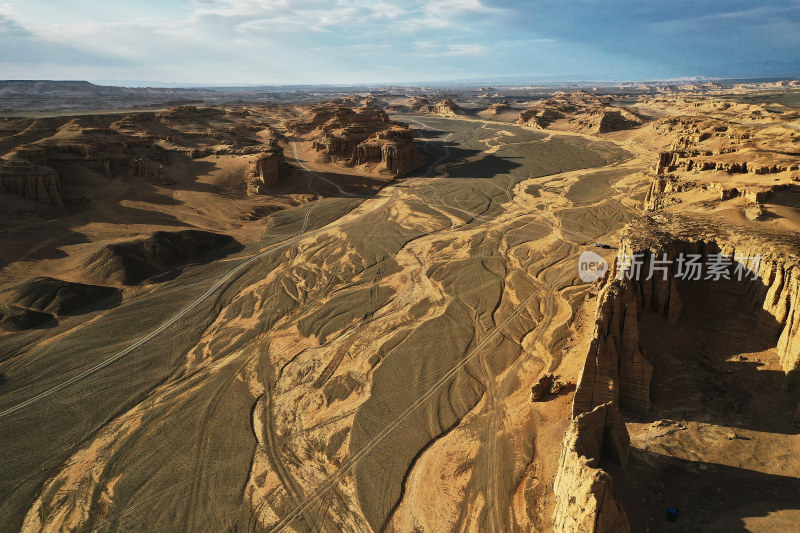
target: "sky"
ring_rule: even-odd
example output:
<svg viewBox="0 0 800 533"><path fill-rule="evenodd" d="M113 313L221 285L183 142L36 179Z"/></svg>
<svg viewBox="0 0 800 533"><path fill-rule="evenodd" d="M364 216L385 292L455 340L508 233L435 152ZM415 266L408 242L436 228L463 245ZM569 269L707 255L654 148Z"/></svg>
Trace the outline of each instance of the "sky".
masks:
<svg viewBox="0 0 800 533"><path fill-rule="evenodd" d="M669 79L698 76L723 78L800 77L800 0L769 1L709 0L506 0L394 0L100 0L0 0L0 79L138 80L146 82L222 85L253 84L373 84L531 77L546 79L617 80Z"/></svg>

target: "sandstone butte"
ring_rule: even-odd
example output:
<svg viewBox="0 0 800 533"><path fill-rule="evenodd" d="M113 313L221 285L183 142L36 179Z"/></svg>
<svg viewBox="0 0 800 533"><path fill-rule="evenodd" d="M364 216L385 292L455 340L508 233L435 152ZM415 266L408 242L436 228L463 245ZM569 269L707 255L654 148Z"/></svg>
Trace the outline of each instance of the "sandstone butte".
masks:
<svg viewBox="0 0 800 533"><path fill-rule="evenodd" d="M421 163L421 156L414 144L414 134L406 125L390 120L383 109L369 105L361 107L350 107L337 102L312 107L302 118L288 122L286 126L289 133L303 135L311 141L313 149L324 156L328 162L349 167L370 166L394 176L402 175Z"/></svg>

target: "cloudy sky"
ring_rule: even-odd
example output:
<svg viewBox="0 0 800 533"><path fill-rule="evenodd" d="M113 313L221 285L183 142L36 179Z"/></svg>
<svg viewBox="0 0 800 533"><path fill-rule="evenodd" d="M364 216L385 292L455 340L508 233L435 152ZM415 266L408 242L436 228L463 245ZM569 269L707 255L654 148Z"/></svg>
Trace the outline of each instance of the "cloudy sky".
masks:
<svg viewBox="0 0 800 533"><path fill-rule="evenodd" d="M202 84L358 84L533 76L603 80L670 78L690 76L731 77L800 76L800 0L769 1L709 0L506 0L374 0L18 0L0 3L0 79L53 79L132 80Z"/></svg>

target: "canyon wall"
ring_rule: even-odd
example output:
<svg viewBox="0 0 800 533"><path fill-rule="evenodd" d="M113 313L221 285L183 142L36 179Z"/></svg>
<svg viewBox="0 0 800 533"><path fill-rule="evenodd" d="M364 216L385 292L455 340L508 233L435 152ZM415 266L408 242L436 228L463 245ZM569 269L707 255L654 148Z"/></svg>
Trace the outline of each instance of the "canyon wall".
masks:
<svg viewBox="0 0 800 533"><path fill-rule="evenodd" d="M576 417L571 423L566 433L554 485L556 504L553 519L555 533L625 533L630 531L627 515L620 502L613 497L613 478L600 467L603 461L610 460L625 467L630 449L630 438L615 402L608 402Z"/></svg>
<svg viewBox="0 0 800 533"><path fill-rule="evenodd" d="M618 257L623 258L642 253L638 276L628 280L626 275L637 267L616 264L611 267L598 294L594 331L574 396L572 410L573 420L566 435L554 488L557 505L554 517L557 531L625 532L629 530L624 510L612 496L612 477L602 469L601 459L608 455L624 466L628 445L619 409L641 413L649 410L652 369L639 343L639 315L645 311L658 312L675 325L681 318L683 306L678 287L686 289L695 281L676 281L679 254L700 255L703 266L713 262L712 257L724 256L730 260L729 275L738 280L737 264L742 273L741 288L752 308L767 311L754 327L764 328L775 336L780 363L787 376L787 387L797 386L800 380L800 263L791 250L798 250L797 243L785 240L765 241L736 234L731 230L659 214L644 217L625 228ZM647 280L651 265L655 268L653 278ZM666 269L666 278L656 269L661 266Z"/></svg>
<svg viewBox="0 0 800 533"><path fill-rule="evenodd" d="M0 166L0 192L9 193L37 202L58 206L63 206L61 194L59 175L57 171L49 167L35 164L25 161L4 161Z"/></svg>
<svg viewBox="0 0 800 533"><path fill-rule="evenodd" d="M676 282L679 255L697 254L705 266L719 254L728 258L730 264L729 277L738 277L735 268L742 268L742 289L754 309L763 309L774 319L756 326L769 328L775 336L780 363L787 376L787 386L795 386L800 372L800 267L797 258L777 252L774 244L741 241L719 228L707 228L707 234L694 239L689 236L689 228L680 228L680 223L647 216L625 231L619 257L642 254L639 279L619 279L620 267L614 264L604 286L599 292L594 331L582 374L578 382L573 404L573 416L587 412L608 401L617 401L621 409L645 413L650 407L649 388L652 369L639 345L638 315L645 309L663 314L672 323L677 323L684 308ZM669 265L666 280L659 271L650 280L646 280L652 262L662 260L665 254Z"/></svg>

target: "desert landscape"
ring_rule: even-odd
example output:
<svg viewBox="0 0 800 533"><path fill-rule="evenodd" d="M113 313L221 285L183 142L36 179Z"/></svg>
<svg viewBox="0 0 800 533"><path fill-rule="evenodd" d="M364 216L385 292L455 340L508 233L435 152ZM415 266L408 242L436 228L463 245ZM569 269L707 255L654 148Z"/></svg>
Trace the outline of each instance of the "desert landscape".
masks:
<svg viewBox="0 0 800 533"><path fill-rule="evenodd" d="M2 245L0 411L3 464L0 505L3 531L789 531L800 518L799 300L800 112L800 87L680 88L605 94L580 88L521 98L514 89L487 99L475 91L444 96L352 94L310 103L180 105L154 110L2 118ZM622 258L639 253L644 266L684 253L727 257L725 280L684 280L673 262L662 279L628 278ZM578 259L587 250L600 254L611 267L593 283L579 278ZM665 520L668 507L680 508L681 524ZM747 267L747 279L735 280L736 265Z"/></svg>
<svg viewBox="0 0 800 533"><path fill-rule="evenodd" d="M0 9L0 533L72 532L573 533L800 532L800 55L800 5L785 1L533 2L482 0L366 1L188 0L131 3L7 1Z"/></svg>

